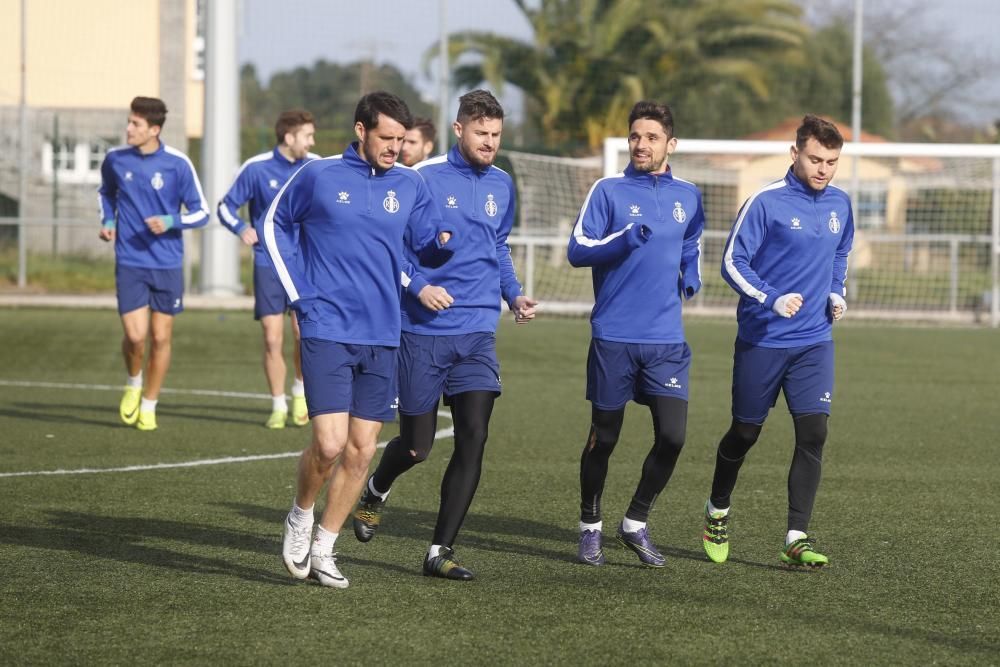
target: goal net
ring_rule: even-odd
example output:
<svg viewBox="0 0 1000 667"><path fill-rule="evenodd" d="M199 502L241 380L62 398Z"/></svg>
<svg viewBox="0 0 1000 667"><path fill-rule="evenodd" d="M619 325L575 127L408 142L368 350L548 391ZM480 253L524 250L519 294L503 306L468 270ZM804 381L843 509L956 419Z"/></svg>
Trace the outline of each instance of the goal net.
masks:
<svg viewBox="0 0 1000 667"><path fill-rule="evenodd" d="M1000 324L997 257L1000 250L1000 146L931 144L851 143L845 145L834 184L852 194L856 231L847 284L852 317L919 320L985 321ZM519 222L509 240L525 290L539 299L546 313L587 314L594 303L589 270L570 267L565 258L568 238L587 192L596 179L619 172L629 161L625 138L606 139L604 157L574 159L508 152L518 191ZM738 297L721 278L719 268L726 238L741 203L764 185L783 176L790 162L787 142L683 140L671 158L671 167L679 177L697 183L703 194L706 216L702 261L703 289L688 306L689 312L732 315Z"/></svg>

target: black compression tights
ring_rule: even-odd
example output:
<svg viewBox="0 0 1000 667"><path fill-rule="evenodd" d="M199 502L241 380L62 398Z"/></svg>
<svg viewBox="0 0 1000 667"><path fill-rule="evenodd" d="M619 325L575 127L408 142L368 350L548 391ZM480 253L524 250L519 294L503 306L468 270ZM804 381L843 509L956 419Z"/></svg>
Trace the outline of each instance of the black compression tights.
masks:
<svg viewBox="0 0 1000 667"><path fill-rule="evenodd" d="M444 475L441 487L441 501L432 544L452 546L466 515L479 482L488 429L496 394L488 391L471 391L451 396L451 409L455 431L454 439L455 449ZM416 416L400 415L400 436L393 438L387 446L373 476L373 485L381 492L387 491L398 477L428 457L433 446L437 411L433 411Z"/></svg>
<svg viewBox="0 0 1000 667"><path fill-rule="evenodd" d="M687 402L680 399L668 397L653 397L650 407L654 431L653 443L643 465L641 478L626 515L630 519L645 521L658 495L668 482L684 443L686 428ZM607 473L609 459L617 443L624 417L624 409L607 411L593 407L592 412L592 425L588 440L581 457L581 522L595 523L601 520L601 499Z"/></svg>
<svg viewBox="0 0 1000 667"><path fill-rule="evenodd" d="M806 532L812 511L821 476L822 452L826 440L828 415L819 413L794 417L795 449L788 477L788 529ZM748 452L759 436L762 426L734 421L719 445L710 501L717 509L730 507L732 491L735 487L739 471Z"/></svg>

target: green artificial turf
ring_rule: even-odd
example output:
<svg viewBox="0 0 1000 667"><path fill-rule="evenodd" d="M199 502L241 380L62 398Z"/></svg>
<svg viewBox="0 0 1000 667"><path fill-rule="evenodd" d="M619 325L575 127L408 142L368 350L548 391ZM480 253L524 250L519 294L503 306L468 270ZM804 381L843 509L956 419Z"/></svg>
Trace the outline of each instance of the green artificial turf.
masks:
<svg viewBox="0 0 1000 667"><path fill-rule="evenodd" d="M701 549L701 512L710 484L717 441L728 426L733 322L690 319L686 332L694 352L687 445L650 519L650 533L669 559L664 570L641 569L635 556L605 539L608 563L599 569L576 564L579 456L590 423L584 388L589 326L581 319L545 319L517 328L505 322L498 333L504 393L494 412L480 487L455 547L460 560L478 575L473 583L423 578L419 567L436 519L440 479L454 443L438 440L429 460L397 480L377 538L361 545L346 525L336 546L351 588L337 591L291 580L280 562L280 529L294 493L295 455L309 440L309 428L272 432L262 427L270 408L260 363L260 332L248 313L185 312L175 323L174 359L158 409L159 431L145 434L116 422L122 376L119 318L111 311L0 309L0 474L138 466L281 454L285 457L199 466L0 478L0 663L5 664L767 664L995 664L1000 654L1000 618L995 570L998 462L997 397L1000 391L1000 331L844 324L837 327L837 385L820 489L811 529L833 564L825 572L795 573L777 567L785 525L787 467L792 455L790 419L781 398L746 464L734 495L731 560L719 566L706 560ZM644 408L632 405L610 467L604 499L606 536L624 513L650 443L650 419ZM397 432L389 423L383 441Z"/></svg>

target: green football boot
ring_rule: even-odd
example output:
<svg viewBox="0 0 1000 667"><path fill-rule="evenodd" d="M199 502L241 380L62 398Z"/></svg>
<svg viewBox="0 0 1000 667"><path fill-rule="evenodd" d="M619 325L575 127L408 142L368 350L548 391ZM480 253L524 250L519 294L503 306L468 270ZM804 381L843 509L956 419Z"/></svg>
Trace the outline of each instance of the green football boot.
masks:
<svg viewBox="0 0 1000 667"><path fill-rule="evenodd" d="M285 428L288 415L288 411L274 410L266 421L265 426L269 429L281 429Z"/></svg>
<svg viewBox="0 0 1000 667"><path fill-rule="evenodd" d="M139 416L139 409L142 391L141 387L136 387L126 386L120 402L120 417L123 423L127 425L135 425Z"/></svg>
<svg viewBox="0 0 1000 667"><path fill-rule="evenodd" d="M730 519L729 514L718 511L709 513L707 502L706 504L704 519L703 544L705 552L710 560L716 563L722 563L727 560L729 553L729 543L728 528Z"/></svg>
<svg viewBox="0 0 1000 667"><path fill-rule="evenodd" d="M799 569L803 568L818 569L828 565L829 561L828 557L814 550L814 540L806 536L787 545L780 557L783 564L786 568Z"/></svg>

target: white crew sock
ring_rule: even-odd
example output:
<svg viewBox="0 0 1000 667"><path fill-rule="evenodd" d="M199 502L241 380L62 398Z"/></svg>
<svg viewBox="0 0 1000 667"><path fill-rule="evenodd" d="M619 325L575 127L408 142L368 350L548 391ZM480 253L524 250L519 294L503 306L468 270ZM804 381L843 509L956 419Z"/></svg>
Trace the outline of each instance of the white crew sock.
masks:
<svg viewBox="0 0 1000 667"><path fill-rule="evenodd" d="M305 509L301 508L294 502L293 506L289 514L289 520L293 528L300 529L312 526L314 522L313 507Z"/></svg>
<svg viewBox="0 0 1000 667"><path fill-rule="evenodd" d="M287 405L286 398L285 394L272 396L272 411L278 411L287 412Z"/></svg>
<svg viewBox="0 0 1000 667"><path fill-rule="evenodd" d="M291 386L291 393L293 397L303 397L305 393L304 390L304 384L303 379L295 378Z"/></svg>
<svg viewBox="0 0 1000 667"><path fill-rule="evenodd" d="M796 540L801 539L807 537L807 534L805 532L794 530L789 530L786 535L785 542L786 547Z"/></svg>
<svg viewBox="0 0 1000 667"><path fill-rule="evenodd" d="M142 388L142 377L143 379L142 370L135 376L127 376L127 380L126 385L132 388Z"/></svg>
<svg viewBox="0 0 1000 667"><path fill-rule="evenodd" d="M624 518L621 525L624 532L629 533L634 533L646 527L646 522L637 521L626 518Z"/></svg>
<svg viewBox="0 0 1000 667"><path fill-rule="evenodd" d="M599 521L595 523L586 523L581 521L579 525L580 532L597 530L595 531L602 532L603 521Z"/></svg>
<svg viewBox="0 0 1000 667"><path fill-rule="evenodd" d="M311 551L311 556L319 556L332 554L334 545L339 533L335 533L328 531L321 525L317 527L315 535L312 542Z"/></svg>
<svg viewBox="0 0 1000 667"><path fill-rule="evenodd" d="M709 515L721 514L723 516L727 516L730 510L730 507L724 508L718 508L714 506L710 499L707 504L707 511Z"/></svg>
<svg viewBox="0 0 1000 667"><path fill-rule="evenodd" d="M148 413L153 412L155 413L156 407L158 401L154 399L149 399L142 397L140 405L140 412L144 412Z"/></svg>

